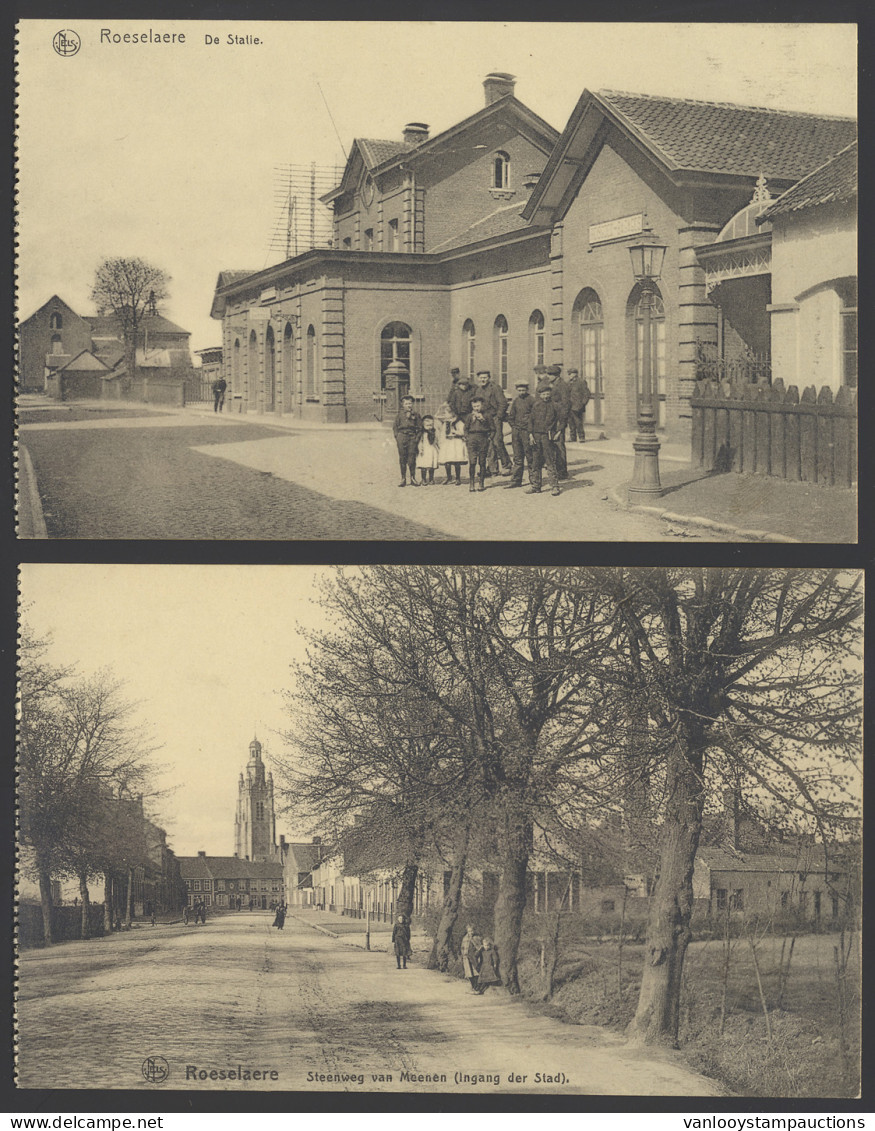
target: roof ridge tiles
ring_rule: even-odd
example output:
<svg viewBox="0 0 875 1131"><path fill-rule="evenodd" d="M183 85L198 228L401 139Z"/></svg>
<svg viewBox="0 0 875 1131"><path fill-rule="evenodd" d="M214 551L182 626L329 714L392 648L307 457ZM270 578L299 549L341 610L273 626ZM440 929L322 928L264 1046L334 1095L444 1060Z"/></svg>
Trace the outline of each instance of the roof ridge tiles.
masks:
<svg viewBox="0 0 875 1131"><path fill-rule="evenodd" d="M735 102L698 99L686 97L618 90L611 88L602 88L595 92L597 96L609 99L616 97L632 98L649 101L674 103L678 104L708 106L752 111L796 117L808 117L820 120L831 120L847 122L857 120L854 116L818 113L811 111L793 110Z"/></svg>

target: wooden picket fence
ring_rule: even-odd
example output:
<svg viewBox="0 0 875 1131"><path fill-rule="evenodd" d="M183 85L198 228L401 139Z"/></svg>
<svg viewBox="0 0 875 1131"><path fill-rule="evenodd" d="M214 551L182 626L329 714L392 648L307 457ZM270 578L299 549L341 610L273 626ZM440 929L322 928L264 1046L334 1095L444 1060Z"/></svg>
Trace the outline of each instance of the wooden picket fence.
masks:
<svg viewBox="0 0 875 1131"><path fill-rule="evenodd" d="M857 391L843 386L836 395L826 386L818 392L813 386L805 388L800 398L796 385L785 388L780 378L771 385L699 380L692 400L692 464L707 471L731 471L773 476L791 480L846 487L851 487L857 480Z"/></svg>

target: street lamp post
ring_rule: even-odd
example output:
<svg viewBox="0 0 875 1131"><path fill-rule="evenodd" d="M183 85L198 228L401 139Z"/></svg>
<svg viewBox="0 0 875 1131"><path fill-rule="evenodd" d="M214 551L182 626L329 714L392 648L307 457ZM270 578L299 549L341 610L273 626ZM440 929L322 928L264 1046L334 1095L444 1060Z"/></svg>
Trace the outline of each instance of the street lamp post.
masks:
<svg viewBox="0 0 875 1131"><path fill-rule="evenodd" d="M660 275L666 248L650 237L629 248L634 276L640 285L643 320L642 363L641 375L642 385L638 413L638 434L633 443L635 458L632 480L628 489L629 502L644 502L662 495L659 467L659 455L660 445L656 433L655 385L652 362L652 328L651 311L655 290L654 285Z"/></svg>

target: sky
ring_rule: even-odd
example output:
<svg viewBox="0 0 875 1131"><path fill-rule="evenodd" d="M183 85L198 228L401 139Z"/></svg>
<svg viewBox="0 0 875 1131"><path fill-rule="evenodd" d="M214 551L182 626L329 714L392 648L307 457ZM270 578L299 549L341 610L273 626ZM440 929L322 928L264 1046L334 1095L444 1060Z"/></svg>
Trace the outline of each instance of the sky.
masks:
<svg viewBox="0 0 875 1131"><path fill-rule="evenodd" d="M612 89L838 115L856 115L856 28L849 24L679 24L537 23L124 21L71 21L83 45L74 56L59 56L51 46L60 21L24 20L18 24L17 176L18 316L26 319L56 292L81 315L94 312L89 296L97 265L108 256L140 256L171 276L170 296L161 313L191 332L193 351L221 343L220 325L208 317L215 285L222 269L258 270L282 258L269 250L278 222L274 169L283 164L341 165L354 137L399 139L407 121L427 122L433 136L483 107L483 77L495 70L516 75L516 97L561 131L583 90ZM101 36L149 33L185 35L185 43L111 43ZM259 44L228 45L228 34L261 39Z"/></svg>
<svg viewBox="0 0 875 1131"><path fill-rule="evenodd" d="M289 566L26 564L20 568L20 596L24 622L36 638L53 638L46 659L60 666L73 665L83 677L105 668L125 683L124 697L139 702L132 720L143 723L159 749L154 760L167 767L155 784L171 793L147 804L168 833L168 842L178 855L231 855L234 850L234 821L239 773L245 768L250 740L257 734L267 766L285 749L278 733L289 723L280 691L292 686L291 663L304 659L303 629L319 627L324 618L315 600L314 581L325 574L325 568ZM293 839L306 837L309 831L277 812L277 832Z"/></svg>

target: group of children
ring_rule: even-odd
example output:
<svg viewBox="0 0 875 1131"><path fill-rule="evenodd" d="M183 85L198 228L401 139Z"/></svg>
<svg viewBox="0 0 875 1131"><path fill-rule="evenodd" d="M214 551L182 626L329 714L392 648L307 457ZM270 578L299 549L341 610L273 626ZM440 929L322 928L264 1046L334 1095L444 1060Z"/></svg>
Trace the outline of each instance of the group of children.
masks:
<svg viewBox="0 0 875 1131"><path fill-rule="evenodd" d="M546 466L554 495L560 495L559 481L568 477L564 434L572 411L569 387L561 378L560 366L550 366L533 399L526 380L515 382L516 395L509 407L502 390L492 383L488 369L477 372L478 387L470 390L467 379L453 369L453 386L436 416L417 414L412 396L404 395L393 428L398 450L401 478L400 487L414 486L435 484L435 471L445 468L444 485L462 485L462 466L468 463L469 492L485 491L485 477L499 473L512 477L507 489L522 487L524 465L529 465L530 494L541 493L542 471ZM504 423L510 424L513 465L504 443ZM583 408L575 411L583 440L582 416L589 393L587 388Z"/></svg>

